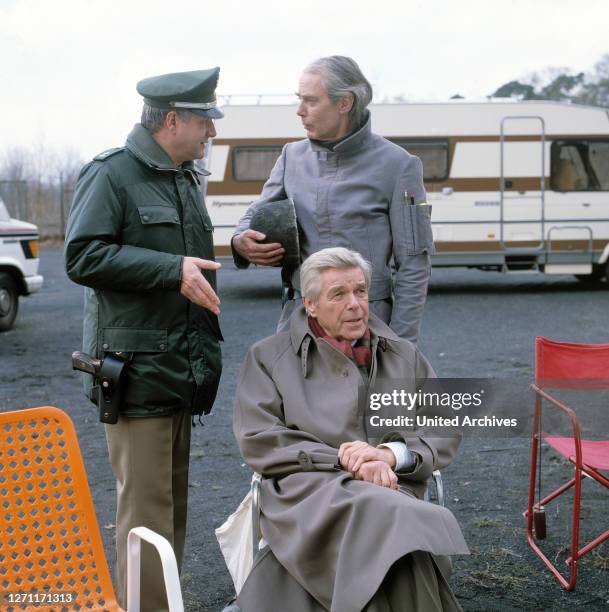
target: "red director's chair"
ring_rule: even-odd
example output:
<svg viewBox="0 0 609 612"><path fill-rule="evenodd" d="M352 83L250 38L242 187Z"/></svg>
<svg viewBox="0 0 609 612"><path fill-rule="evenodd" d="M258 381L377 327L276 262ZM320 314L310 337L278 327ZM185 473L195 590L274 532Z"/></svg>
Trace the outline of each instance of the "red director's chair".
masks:
<svg viewBox="0 0 609 612"><path fill-rule="evenodd" d="M609 389L609 344L580 344L554 341L543 337L536 337L535 384L531 386L535 394L535 404L528 503L528 508L525 514L527 521L527 536L529 544L565 589L572 590L576 584L578 560L609 538L609 529L580 549L579 544L579 531L582 479L586 475L609 489L609 479L599 471L609 471L609 441L595 441L582 439L578 419L574 410L550 394L544 389ZM544 506L572 487L574 487L570 556L566 560L569 570L569 580L565 578L543 552L536 541L545 538L545 521ZM535 503L536 470L542 439L574 465L574 476L560 487ZM573 437L560 437L541 431L542 399L551 409L557 409L568 417Z"/></svg>

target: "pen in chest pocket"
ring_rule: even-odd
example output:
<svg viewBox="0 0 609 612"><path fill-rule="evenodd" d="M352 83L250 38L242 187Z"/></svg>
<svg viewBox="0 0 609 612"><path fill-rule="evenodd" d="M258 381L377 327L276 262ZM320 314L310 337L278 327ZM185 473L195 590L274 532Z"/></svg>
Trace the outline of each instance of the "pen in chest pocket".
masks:
<svg viewBox="0 0 609 612"><path fill-rule="evenodd" d="M411 195L410 196L406 190L404 193L404 203L407 205L415 205L415 201L414 196Z"/></svg>
<svg viewBox="0 0 609 612"><path fill-rule="evenodd" d="M406 190L404 193L404 204L410 206L423 206L430 207L430 205L426 202L421 202L417 204L416 205L414 196L411 195L410 196Z"/></svg>

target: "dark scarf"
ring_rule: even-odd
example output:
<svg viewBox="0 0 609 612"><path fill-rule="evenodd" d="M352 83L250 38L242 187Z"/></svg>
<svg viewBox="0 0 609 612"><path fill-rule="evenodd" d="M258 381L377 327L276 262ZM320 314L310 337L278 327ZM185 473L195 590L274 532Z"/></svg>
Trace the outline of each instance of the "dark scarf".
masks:
<svg viewBox="0 0 609 612"><path fill-rule="evenodd" d="M322 339L341 352L348 358L355 362L358 368L366 368L368 371L372 363L372 354L370 346L370 329L367 327L363 336L353 344L349 340L340 341L328 335L315 318L309 316L308 319L309 328L316 337Z"/></svg>

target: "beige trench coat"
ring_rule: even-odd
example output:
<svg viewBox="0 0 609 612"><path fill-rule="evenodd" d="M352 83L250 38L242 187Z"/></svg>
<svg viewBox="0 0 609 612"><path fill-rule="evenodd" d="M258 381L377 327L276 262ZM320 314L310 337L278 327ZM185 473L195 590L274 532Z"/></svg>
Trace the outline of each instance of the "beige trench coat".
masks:
<svg viewBox="0 0 609 612"><path fill-rule="evenodd" d="M395 431L381 439L367 438L357 390L364 382L355 364L325 341L312 337L304 311L301 306L292 316L290 330L262 340L251 348L242 367L236 393L234 432L244 459L252 469L263 476L261 487L261 528L273 554L294 580L327 610L342 612L360 612L376 592L391 566L408 553L419 550L438 555L467 554L468 549L456 520L450 510L421 500L431 471L447 466L454 457L459 444L459 438L422 435L414 438L406 432ZM413 472L399 474L400 492L355 479L338 466L338 448L342 442L364 439L375 445L388 440L403 440L422 458ZM417 379L435 376L427 361L409 342L402 340L372 314L370 322L373 357L369 385L373 388L376 378ZM255 566L248 580L257 580Z"/></svg>

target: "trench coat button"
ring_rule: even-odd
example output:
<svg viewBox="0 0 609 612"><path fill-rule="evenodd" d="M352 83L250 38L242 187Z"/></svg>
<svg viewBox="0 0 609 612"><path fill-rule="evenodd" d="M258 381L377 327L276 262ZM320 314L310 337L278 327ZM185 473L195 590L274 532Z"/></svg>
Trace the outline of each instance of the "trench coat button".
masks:
<svg viewBox="0 0 609 612"><path fill-rule="evenodd" d="M159 349L161 350L165 350L166 346L165 343L160 343L159 345Z"/></svg>
<svg viewBox="0 0 609 612"><path fill-rule="evenodd" d="M344 377L348 377L349 374L347 369L341 371L341 376Z"/></svg>
<svg viewBox="0 0 609 612"><path fill-rule="evenodd" d="M143 221L147 221L145 222L149 221L149 216L147 215L143 215L143 218L142 216Z"/></svg>
<svg viewBox="0 0 609 612"><path fill-rule="evenodd" d="M104 343L102 346L103 349L106 350L110 347L109 346L107 343Z"/></svg>

